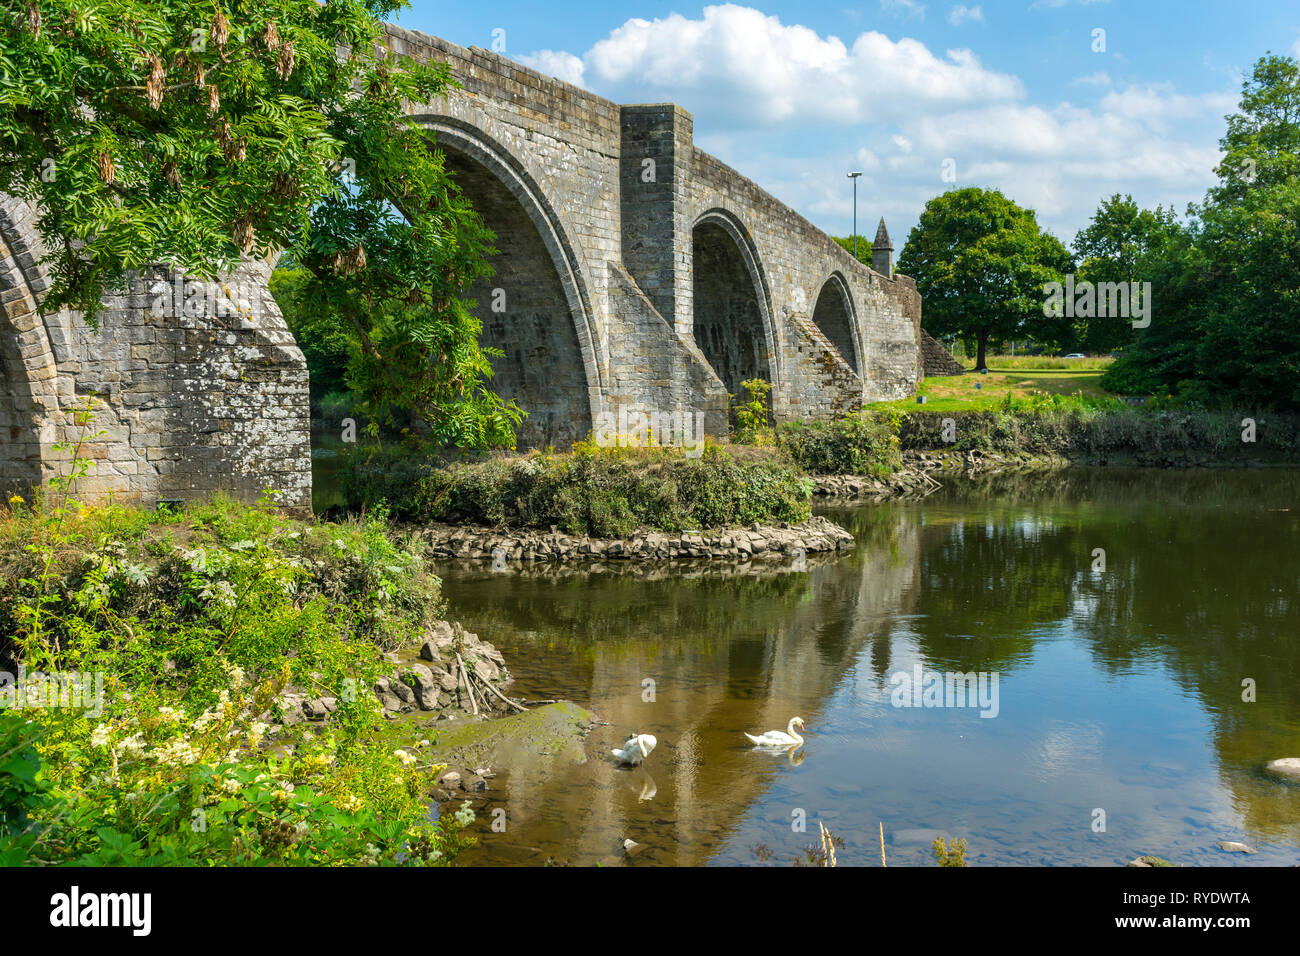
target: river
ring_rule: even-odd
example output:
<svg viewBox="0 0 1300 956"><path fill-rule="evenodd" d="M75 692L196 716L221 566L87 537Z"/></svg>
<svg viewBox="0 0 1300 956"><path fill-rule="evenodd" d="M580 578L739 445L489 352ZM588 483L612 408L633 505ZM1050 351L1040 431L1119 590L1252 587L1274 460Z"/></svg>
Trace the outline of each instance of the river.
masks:
<svg viewBox="0 0 1300 956"><path fill-rule="evenodd" d="M889 865L931 865L934 835L966 839L970 865L1114 865L1150 853L1184 864L1293 864L1300 861L1300 787L1271 779L1261 768L1270 759L1300 753L1300 471L1075 469L1051 475L998 477L950 484L925 500L820 509L856 535L855 551L806 563L611 565L588 568L441 566L450 615L501 648L516 675L515 696L573 699L609 722L587 738L587 762L558 762L543 774L502 773L492 781L494 804L506 809L504 833L482 813L465 863L593 863L611 860L625 837L640 843L638 865L791 864L816 837L820 821L842 840L839 865L880 865L880 824ZM976 673L985 698L912 696L901 677ZM795 754L754 752L741 733L784 728L795 714L805 719L807 744ZM606 755L633 730L660 740L644 769L619 770ZM1256 855L1224 853L1219 840L1248 842Z"/></svg>

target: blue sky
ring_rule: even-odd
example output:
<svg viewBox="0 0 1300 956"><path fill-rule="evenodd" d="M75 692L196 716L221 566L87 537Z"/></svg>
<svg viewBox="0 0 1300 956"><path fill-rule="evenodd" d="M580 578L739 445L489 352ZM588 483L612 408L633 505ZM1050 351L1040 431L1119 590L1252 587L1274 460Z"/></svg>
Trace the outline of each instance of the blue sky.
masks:
<svg viewBox="0 0 1300 956"><path fill-rule="evenodd" d="M529 2L436 3L414 0L399 23L465 45L492 47L494 30L503 30L506 56L623 103L676 101L695 115L695 143L744 173L828 232L848 235L853 217L849 169L859 169L858 232L870 235L883 214L899 248L929 198L949 187L992 186L1039 213L1040 222L1068 243L1101 200L1114 192L1130 193L1143 205L1172 204L1180 212L1211 183L1225 114L1235 109L1243 74L1266 51L1296 55L1300 48L1300 1L1244 0L1230 5L1206 0L983 0L961 4L934 0L865 0L859 3L771 0L740 4L655 3L618 0L556 4Z"/></svg>

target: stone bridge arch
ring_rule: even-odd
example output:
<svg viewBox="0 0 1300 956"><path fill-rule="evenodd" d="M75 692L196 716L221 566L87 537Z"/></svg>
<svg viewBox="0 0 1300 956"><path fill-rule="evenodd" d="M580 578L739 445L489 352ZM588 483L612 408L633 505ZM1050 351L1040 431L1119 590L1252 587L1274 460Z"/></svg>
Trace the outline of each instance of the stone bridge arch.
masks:
<svg viewBox="0 0 1300 956"><path fill-rule="evenodd" d="M566 446L587 436L602 408L606 384L589 283L570 233L543 188L511 151L478 128L456 117L432 114L416 118L433 133L433 143L461 189L496 235L497 253L490 260L496 272L467 291L483 327L481 342L505 353L493 361L492 389L529 413L517 430L520 447Z"/></svg>
<svg viewBox="0 0 1300 956"><path fill-rule="evenodd" d="M860 328L855 306L847 281L843 274L836 269L824 280L818 291L811 315L813 322L839 352L841 356L855 374L861 376L866 365L861 341Z"/></svg>
<svg viewBox="0 0 1300 956"><path fill-rule="evenodd" d="M32 208L16 197L4 196L0 198L0 443L6 450L0 458L0 491L26 493L26 488L38 485L56 473L52 444L58 440L57 425L61 404L58 392L59 377L50 336L39 306L49 282L40 261L45 251L35 231Z"/></svg>
<svg viewBox="0 0 1300 956"><path fill-rule="evenodd" d="M779 337L772 315L770 287L752 236L737 215L717 206L702 213L695 219L691 231L693 335L696 343L729 392L741 400L745 394L740 382L752 377L770 382L778 395L783 387Z"/></svg>

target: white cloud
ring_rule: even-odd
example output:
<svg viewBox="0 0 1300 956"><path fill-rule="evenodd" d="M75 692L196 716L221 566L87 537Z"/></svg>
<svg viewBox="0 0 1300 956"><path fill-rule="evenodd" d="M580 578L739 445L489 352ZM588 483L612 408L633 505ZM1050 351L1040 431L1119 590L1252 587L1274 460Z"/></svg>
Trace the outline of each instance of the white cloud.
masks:
<svg viewBox="0 0 1300 956"><path fill-rule="evenodd" d="M962 3L951 8L947 17L949 23L954 26L959 26L967 22L984 22L984 16L980 5L968 7Z"/></svg>
<svg viewBox="0 0 1300 956"><path fill-rule="evenodd" d="M986 69L969 49L953 49L940 58L917 40L906 38L895 41L876 31L863 32L848 46L837 36L822 36L807 27L787 24L751 8L728 4L706 7L700 20L674 14L652 21L632 18L596 44L581 58L583 82L599 93L626 102L672 99L694 112L725 124L748 127L785 123L854 123L898 117L928 105L968 103L1021 97L1024 89L1016 77ZM558 63L568 54L546 53L549 62ZM577 75L574 63L563 60L569 76Z"/></svg>
<svg viewBox="0 0 1300 956"><path fill-rule="evenodd" d="M583 85L584 73L584 64L580 58L570 53L550 50L540 50L530 55L520 56L516 58L522 64L540 72L579 86Z"/></svg>
<svg viewBox="0 0 1300 956"><path fill-rule="evenodd" d="M880 0L881 9L896 16L908 17L915 16L924 19L926 5L915 0Z"/></svg>
<svg viewBox="0 0 1300 956"><path fill-rule="evenodd" d="M850 226L843 173L859 168L860 214L887 215L891 228L904 235L926 201L951 185L939 176L945 158L956 161L958 184L1000 188L1015 201L1038 210L1040 220L1067 239L1086 222L1103 196L1128 191L1141 203L1185 206L1212 182L1223 115L1235 108L1236 94L1227 91L1189 96L1167 83L1120 85L1104 70L1071 81L1087 90L1088 104L1030 101L1018 76L987 68L969 48L933 52L923 43L870 30L842 39L735 4L708 6L695 20L676 13L656 20L630 19L581 55L547 49L524 59L528 64L622 103L674 101L695 114L695 142L831 232L846 234Z"/></svg>

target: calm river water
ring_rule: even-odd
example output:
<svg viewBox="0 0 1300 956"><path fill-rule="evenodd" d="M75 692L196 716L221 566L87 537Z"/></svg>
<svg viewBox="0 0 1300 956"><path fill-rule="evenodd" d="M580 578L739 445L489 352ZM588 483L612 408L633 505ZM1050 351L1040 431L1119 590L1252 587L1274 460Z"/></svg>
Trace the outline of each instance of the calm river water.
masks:
<svg viewBox="0 0 1300 956"><path fill-rule="evenodd" d="M494 797L507 811L505 832L492 832L483 813L466 863L610 862L624 837L643 844L637 864L790 864L815 837L818 820L844 840L839 865L880 865L880 823L890 865L933 865L933 836L967 839L971 865L1114 865L1149 852L1187 865L1300 863L1300 787L1270 779L1261 768L1270 759L1300 753L1300 471L1078 470L1044 477L1003 477L947 487L923 501L822 510L855 534L857 550L794 570L788 560L750 567L703 564L597 570L441 567L451 616L500 647L516 675L515 696L573 699L609 721L586 740L586 762L558 759L545 772L496 777ZM984 708L898 706L899 676L981 672L997 689ZM783 728L795 714L805 718L807 745L795 757L753 751L741 733ZM660 739L644 770L617 770L607 752L634 729ZM1247 842L1258 855L1228 854L1214 846L1220 839Z"/></svg>

